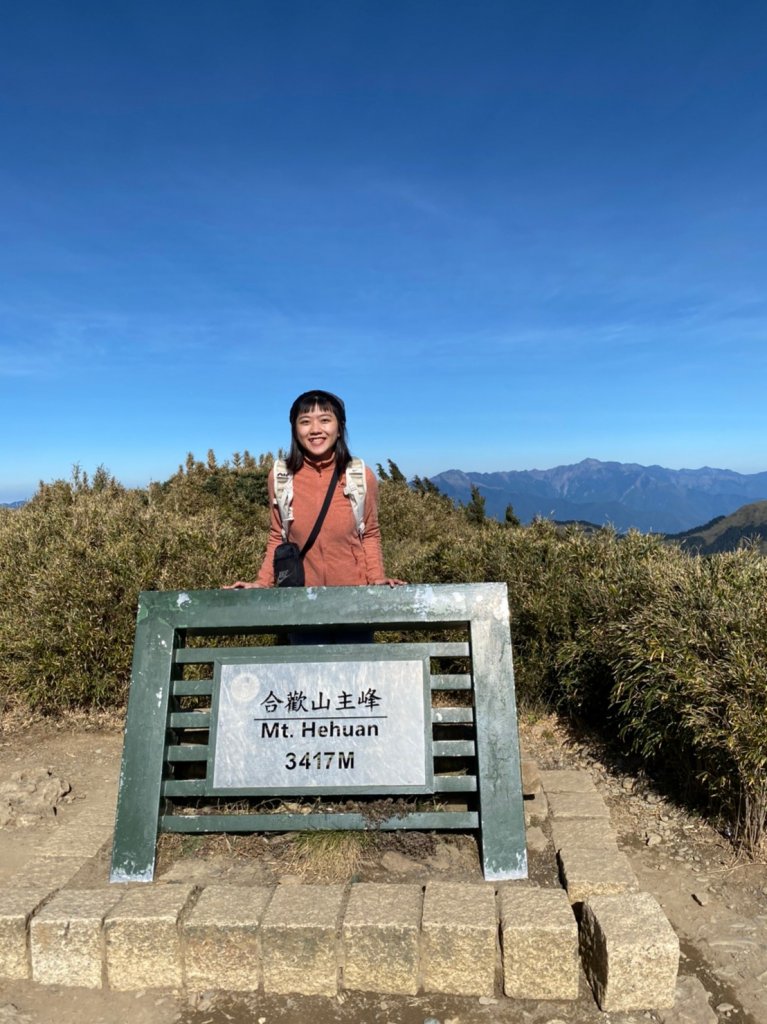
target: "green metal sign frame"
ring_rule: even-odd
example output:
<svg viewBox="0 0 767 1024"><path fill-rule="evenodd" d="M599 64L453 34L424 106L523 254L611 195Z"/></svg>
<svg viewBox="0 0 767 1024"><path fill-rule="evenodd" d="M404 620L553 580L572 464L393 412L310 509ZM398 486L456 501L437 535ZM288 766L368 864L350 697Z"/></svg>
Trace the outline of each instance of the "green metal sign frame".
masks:
<svg viewBox="0 0 767 1024"><path fill-rule="evenodd" d="M484 584L150 592L140 594L110 879L113 883L153 880L158 832L238 832L322 829L455 829L479 831L485 879L527 878L523 799L506 584ZM437 703L429 710L434 729L470 731L472 739L434 739L432 749L434 759L463 759L463 773L434 770L433 791L451 798L462 794L475 801L476 810L415 809L380 821L361 813L325 811L307 813L176 813L175 800L215 798L207 771L215 678L186 678L185 666L214 666L217 660L261 657L268 648L256 645L218 646L228 638L256 638L289 629L312 630L341 626L408 633L457 628L467 631L468 642L431 641L405 644L426 656L435 667L430 674L430 691L470 691L471 700L453 708ZM444 659L464 659L470 671L440 672ZM182 779L176 768L195 763L203 777ZM362 649L356 644L332 648L354 660ZM208 701L208 708L182 709L184 697ZM291 657L311 657L311 648L292 648ZM330 652L330 645L314 648L314 655Z"/></svg>

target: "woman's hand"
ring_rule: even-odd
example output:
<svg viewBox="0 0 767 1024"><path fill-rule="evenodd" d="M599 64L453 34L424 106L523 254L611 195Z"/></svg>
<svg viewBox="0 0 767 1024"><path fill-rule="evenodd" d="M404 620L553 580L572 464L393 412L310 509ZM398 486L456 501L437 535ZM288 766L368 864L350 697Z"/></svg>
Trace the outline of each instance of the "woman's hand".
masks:
<svg viewBox="0 0 767 1024"><path fill-rule="evenodd" d="M257 582L237 581L233 584L224 586L220 589L254 589L256 588L263 589L264 585Z"/></svg>
<svg viewBox="0 0 767 1024"><path fill-rule="evenodd" d="M396 586L407 585L407 581L394 578L384 578L371 581L374 585L387 585L392 588Z"/></svg>

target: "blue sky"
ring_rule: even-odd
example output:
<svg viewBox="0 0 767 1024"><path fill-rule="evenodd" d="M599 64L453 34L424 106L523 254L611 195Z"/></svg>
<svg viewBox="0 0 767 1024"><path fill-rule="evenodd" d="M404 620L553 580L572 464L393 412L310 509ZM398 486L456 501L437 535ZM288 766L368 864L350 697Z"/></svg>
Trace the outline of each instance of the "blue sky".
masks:
<svg viewBox="0 0 767 1024"><path fill-rule="evenodd" d="M392 457L406 473L544 468L589 457L694 468L705 464L750 472L767 470L767 60L767 6L762 2L514 2L435 0L274 0L29 3L4 7L0 58L0 502L27 497L39 482L103 464L127 485L167 478L188 453L274 450L288 441L287 409L296 394L314 385L339 392L347 402L352 449L372 463Z"/></svg>

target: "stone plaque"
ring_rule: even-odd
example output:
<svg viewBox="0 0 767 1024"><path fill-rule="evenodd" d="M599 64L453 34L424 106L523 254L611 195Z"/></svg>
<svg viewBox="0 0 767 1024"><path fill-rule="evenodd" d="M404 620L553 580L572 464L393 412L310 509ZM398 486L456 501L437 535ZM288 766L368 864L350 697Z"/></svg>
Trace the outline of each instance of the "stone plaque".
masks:
<svg viewBox="0 0 767 1024"><path fill-rule="evenodd" d="M314 660L275 660L218 664L211 753L214 793L250 792L337 793L352 789L368 792L432 793L431 707L427 658L354 655L354 661L316 652Z"/></svg>

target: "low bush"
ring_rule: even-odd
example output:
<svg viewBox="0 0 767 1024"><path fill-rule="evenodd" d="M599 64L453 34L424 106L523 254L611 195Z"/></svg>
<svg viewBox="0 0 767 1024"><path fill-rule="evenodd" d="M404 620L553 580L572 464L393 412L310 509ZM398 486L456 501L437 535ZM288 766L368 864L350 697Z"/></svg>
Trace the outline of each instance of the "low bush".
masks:
<svg viewBox="0 0 767 1024"><path fill-rule="evenodd" d="M590 533L540 520L527 527L467 514L427 485L410 489L398 473L382 478L380 512L385 560L389 574L417 583L507 582L518 698L525 705L546 705L597 724L646 761L676 776L679 787L725 817L738 838L753 847L763 839L767 804L767 561L755 548L701 559L635 531L619 538L609 529ZM262 558L268 527L266 480L273 456L238 456L220 466L211 451L205 463L190 457L173 477L146 490L127 490L100 469L91 480L76 471L71 481L42 485L32 501L19 510L0 510L0 684L7 697L43 711L118 705L124 700L129 678L137 596L140 590L217 587L238 578L254 578Z"/></svg>
<svg viewBox="0 0 767 1024"><path fill-rule="evenodd" d="M693 786L692 795L722 812L731 823L737 837L753 848L763 840L767 807L767 560L753 548L706 558L677 558L655 577L652 602L637 608L625 621L612 621L607 628L610 663L616 681L611 697L621 735L646 759L673 764L677 777Z"/></svg>
<svg viewBox="0 0 767 1024"><path fill-rule="evenodd" d="M129 680L137 599L140 590L215 587L251 572L259 563L265 540L266 510L245 534L226 518L205 507L195 514L171 511L170 501L154 500L147 492L125 489L113 480L96 475L93 483L76 475L73 481L42 485L32 501L0 518L0 648L3 652L0 681L6 694L41 711L55 711L76 706L112 707L124 700Z"/></svg>

